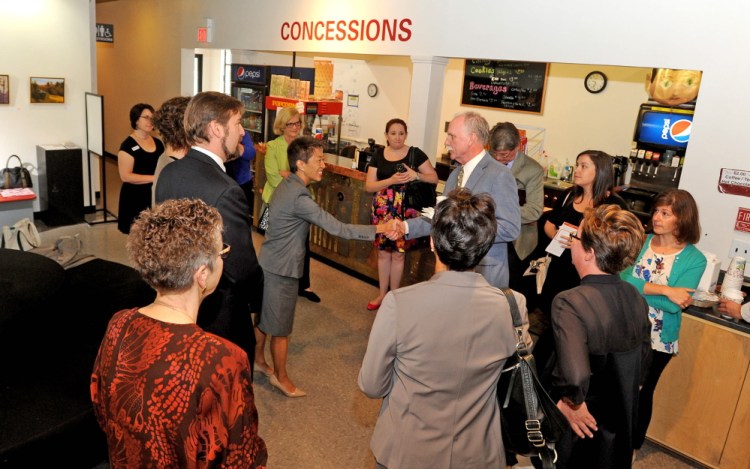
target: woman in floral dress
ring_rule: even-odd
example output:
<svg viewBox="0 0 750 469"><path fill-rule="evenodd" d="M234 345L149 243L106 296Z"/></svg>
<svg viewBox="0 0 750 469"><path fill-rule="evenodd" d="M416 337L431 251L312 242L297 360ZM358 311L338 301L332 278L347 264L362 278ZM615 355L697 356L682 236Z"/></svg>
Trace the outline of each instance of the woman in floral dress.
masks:
<svg viewBox="0 0 750 469"><path fill-rule="evenodd" d="M385 133L387 146L377 151L368 167L365 191L374 193L372 207L372 224L377 225L395 218L402 220L420 215L416 210L404 207L404 198L407 182L419 180L434 184L438 183L438 177L426 154L417 147L407 146L405 142L408 133L406 122L397 118L387 122ZM367 310L377 310L387 292L399 288L403 274L405 253L415 240L403 240L392 241L383 235L377 235L374 244L378 249L379 295L368 303Z"/></svg>

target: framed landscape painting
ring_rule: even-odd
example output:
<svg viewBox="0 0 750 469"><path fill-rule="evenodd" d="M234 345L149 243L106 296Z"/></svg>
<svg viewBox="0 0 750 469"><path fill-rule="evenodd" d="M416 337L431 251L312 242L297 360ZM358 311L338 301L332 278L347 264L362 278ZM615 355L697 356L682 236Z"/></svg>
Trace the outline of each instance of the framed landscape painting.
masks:
<svg viewBox="0 0 750 469"><path fill-rule="evenodd" d="M64 78L56 78L30 77L30 103L51 103L60 104L65 102L65 95Z"/></svg>
<svg viewBox="0 0 750 469"><path fill-rule="evenodd" d="M9 75L0 75L0 105L5 104L9 104L10 98L10 84Z"/></svg>

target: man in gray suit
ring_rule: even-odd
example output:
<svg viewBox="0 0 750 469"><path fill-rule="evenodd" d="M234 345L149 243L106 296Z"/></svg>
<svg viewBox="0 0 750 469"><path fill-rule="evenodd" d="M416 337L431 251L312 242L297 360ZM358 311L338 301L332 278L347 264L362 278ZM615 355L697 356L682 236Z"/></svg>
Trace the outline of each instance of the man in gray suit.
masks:
<svg viewBox="0 0 750 469"><path fill-rule="evenodd" d="M224 163L238 157L238 144L244 132L241 125L242 103L234 98L218 92L202 92L191 99L185 112L185 128L188 140L192 147L184 157L166 166L160 174L156 188L156 201L161 202L167 199L186 198L197 198L216 208L221 214L224 224L223 241L231 246L231 252L225 261L223 270L217 290L203 302L199 310L198 324L205 330L234 342L246 352L252 366L254 362L255 341L249 303L256 312L260 310L263 278L253 246L248 202L243 191L236 181L226 174Z"/></svg>
<svg viewBox="0 0 750 469"><path fill-rule="evenodd" d="M517 239L513 241L513 248L508 250L508 256L510 276L510 285L514 290L524 292L521 288L521 280L524 269L524 261L535 248L538 242L538 230L537 223L543 211L544 203L544 171L540 164L526 155L520 148L520 134L515 125L509 122L502 122L495 125L490 132L489 148L490 153L497 161L511 169L518 189L521 223L521 232Z"/></svg>
<svg viewBox="0 0 750 469"><path fill-rule="evenodd" d="M475 269L492 285L499 288L508 287L509 277L507 245L518 237L520 230L520 217L518 195L515 180L510 169L494 160L484 149L489 139L489 127L487 121L476 112L466 112L456 116L449 124L448 133L445 143L450 152L450 158L462 165L451 172L446 182L444 191L446 195L454 189L464 187L470 190L475 194L488 193L495 202L495 216L497 223L497 231L492 248ZM430 232L431 222L423 216L403 222L406 238L426 237Z"/></svg>

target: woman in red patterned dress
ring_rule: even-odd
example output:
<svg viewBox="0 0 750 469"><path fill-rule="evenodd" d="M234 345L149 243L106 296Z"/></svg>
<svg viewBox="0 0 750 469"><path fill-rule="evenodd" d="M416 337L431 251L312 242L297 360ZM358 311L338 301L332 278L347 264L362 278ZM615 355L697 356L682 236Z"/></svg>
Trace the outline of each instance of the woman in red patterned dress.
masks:
<svg viewBox="0 0 750 469"><path fill-rule="evenodd" d="M131 261L142 277L158 293L152 305L117 312L111 319L97 357L91 379L91 394L96 416L107 437L111 468L179 467L184 468L247 468L264 467L268 458L265 442L258 436L258 423L248 358L245 352L233 343L202 330L196 323L199 307L203 299L215 290L223 269L223 259L230 254L230 247L222 244L222 220L217 210L198 200L174 199L142 212L131 227L127 245Z"/></svg>

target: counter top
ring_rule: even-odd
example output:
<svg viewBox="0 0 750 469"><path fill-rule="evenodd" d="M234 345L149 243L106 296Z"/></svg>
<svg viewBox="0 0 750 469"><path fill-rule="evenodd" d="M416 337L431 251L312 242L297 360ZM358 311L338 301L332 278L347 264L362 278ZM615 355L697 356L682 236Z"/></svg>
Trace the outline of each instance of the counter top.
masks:
<svg viewBox="0 0 750 469"><path fill-rule="evenodd" d="M690 306L685 311L685 313L705 320L750 335L750 323L740 319L725 319L718 314L713 308L702 308L695 306Z"/></svg>
<svg viewBox="0 0 750 469"><path fill-rule="evenodd" d="M362 181L366 181L366 173L360 171L352 167L354 159L329 153L324 153L326 166L325 171Z"/></svg>
<svg viewBox="0 0 750 469"><path fill-rule="evenodd" d="M568 189L575 184L557 179L551 178L545 178L544 183L545 188L557 189L563 191Z"/></svg>

